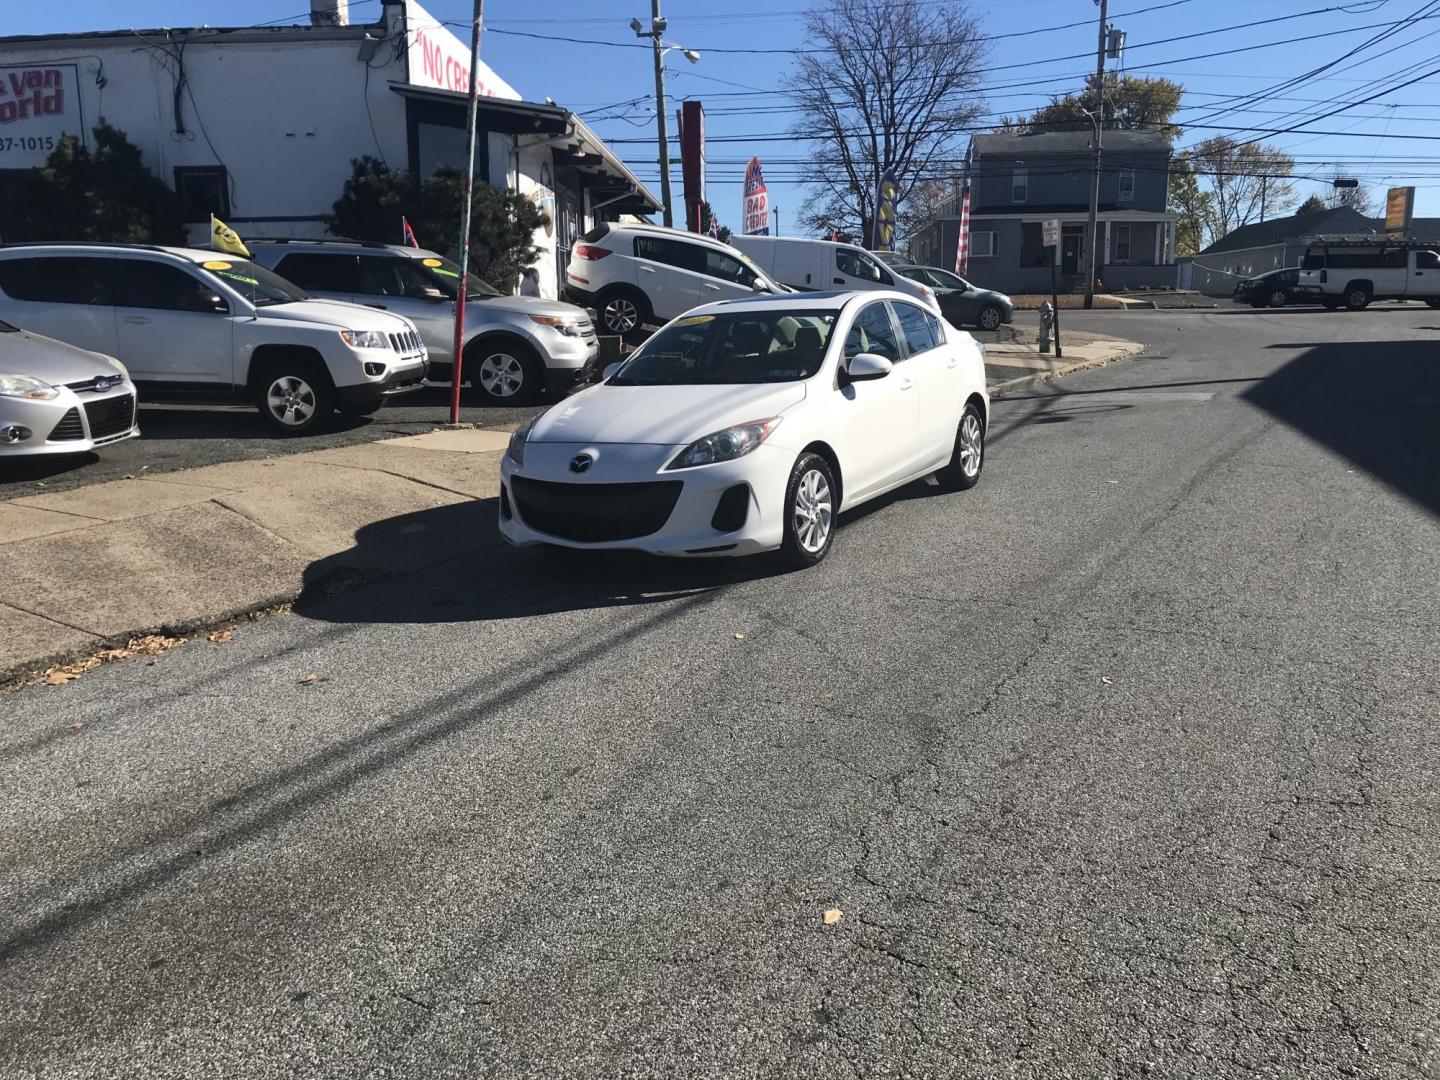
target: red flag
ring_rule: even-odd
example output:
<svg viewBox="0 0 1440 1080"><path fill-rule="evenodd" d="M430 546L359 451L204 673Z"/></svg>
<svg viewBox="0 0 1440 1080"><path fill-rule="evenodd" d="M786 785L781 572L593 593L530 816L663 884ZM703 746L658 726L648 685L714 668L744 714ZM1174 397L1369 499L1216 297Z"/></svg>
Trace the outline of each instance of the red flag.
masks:
<svg viewBox="0 0 1440 1080"><path fill-rule="evenodd" d="M963 276L967 273L970 245L970 190L968 182L963 191L955 263L955 272Z"/></svg>
<svg viewBox="0 0 1440 1080"><path fill-rule="evenodd" d="M402 215L402 242L410 246L418 249L420 246L417 241L415 235L406 218Z"/></svg>

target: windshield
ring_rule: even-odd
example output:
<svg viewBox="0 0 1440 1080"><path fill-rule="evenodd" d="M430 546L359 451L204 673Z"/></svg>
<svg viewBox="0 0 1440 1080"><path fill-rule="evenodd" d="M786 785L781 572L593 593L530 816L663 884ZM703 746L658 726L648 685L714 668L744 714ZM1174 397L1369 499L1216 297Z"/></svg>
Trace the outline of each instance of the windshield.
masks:
<svg viewBox="0 0 1440 1080"><path fill-rule="evenodd" d="M418 264L430 280L451 300L457 297L460 272L459 265L450 259L432 255L418 260ZM466 276L467 300L479 297L497 297L502 295L499 291L472 273Z"/></svg>
<svg viewBox="0 0 1440 1080"><path fill-rule="evenodd" d="M652 385L746 384L796 381L814 375L820 368L837 316L835 311L786 310L771 312L755 311L697 315L680 318L653 336L608 382L612 385Z"/></svg>
<svg viewBox="0 0 1440 1080"><path fill-rule="evenodd" d="M1325 259L1323 253L1312 254L1308 253L1302 258L1301 265L1301 269L1319 269L1325 267Z"/></svg>
<svg viewBox="0 0 1440 1080"><path fill-rule="evenodd" d="M268 269L248 260L227 257L206 261L200 264L200 268L220 279L256 306L261 307L306 300L310 299L310 295L291 282Z"/></svg>

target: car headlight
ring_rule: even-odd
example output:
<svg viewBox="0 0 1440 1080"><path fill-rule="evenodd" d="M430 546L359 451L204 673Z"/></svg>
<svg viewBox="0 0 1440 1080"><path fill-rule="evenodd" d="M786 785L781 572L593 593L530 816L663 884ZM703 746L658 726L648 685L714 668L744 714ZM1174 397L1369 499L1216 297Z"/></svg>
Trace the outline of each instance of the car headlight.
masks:
<svg viewBox="0 0 1440 1080"><path fill-rule="evenodd" d="M31 376L16 374L0 374L0 396L4 396L34 400L52 400L60 395L60 389Z"/></svg>
<svg viewBox="0 0 1440 1080"><path fill-rule="evenodd" d="M535 323L550 327L567 336L579 336L579 328L573 320L566 317L560 316L532 315L528 317Z"/></svg>
<svg viewBox="0 0 1440 1080"><path fill-rule="evenodd" d="M360 349L368 348L375 349L389 349L389 342L384 332L373 330L344 330L338 331L343 341L350 347Z"/></svg>
<svg viewBox="0 0 1440 1080"><path fill-rule="evenodd" d="M742 423L708 435L692 443L666 466L667 470L683 469L733 460L746 455L758 448L780 423L781 416L767 419Z"/></svg>
<svg viewBox="0 0 1440 1080"><path fill-rule="evenodd" d="M512 433L507 449L507 455L516 465L523 465L525 446L531 431L544 413L537 414Z"/></svg>

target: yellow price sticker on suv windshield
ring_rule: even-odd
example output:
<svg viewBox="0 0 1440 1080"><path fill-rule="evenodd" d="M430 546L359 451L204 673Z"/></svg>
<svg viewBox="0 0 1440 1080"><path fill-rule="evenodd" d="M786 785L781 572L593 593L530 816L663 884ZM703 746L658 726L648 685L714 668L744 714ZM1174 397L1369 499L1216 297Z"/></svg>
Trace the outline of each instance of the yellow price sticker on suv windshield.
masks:
<svg viewBox="0 0 1440 1080"><path fill-rule="evenodd" d="M219 261L207 261L202 264L203 268L216 271L232 269L233 264L229 262Z"/></svg>
<svg viewBox="0 0 1440 1080"><path fill-rule="evenodd" d="M698 315L677 320L674 325L679 326L687 326L700 325L714 320L714 315Z"/></svg>
<svg viewBox="0 0 1440 1080"><path fill-rule="evenodd" d="M432 258L429 258L422 260L422 264L427 267L433 268L442 266L441 260Z"/></svg>

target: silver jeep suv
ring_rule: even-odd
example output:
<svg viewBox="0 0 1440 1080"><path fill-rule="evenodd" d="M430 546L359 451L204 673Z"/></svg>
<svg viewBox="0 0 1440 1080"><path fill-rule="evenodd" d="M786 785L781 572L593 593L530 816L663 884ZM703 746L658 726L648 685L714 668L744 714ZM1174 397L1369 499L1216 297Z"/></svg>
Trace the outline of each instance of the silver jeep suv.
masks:
<svg viewBox="0 0 1440 1080"><path fill-rule="evenodd" d="M337 239L246 240L255 260L314 295L357 303L403 315L416 325L429 351L431 383L450 381L453 352L454 303L458 292L459 265L425 248ZM599 352L596 331L587 313L571 304L537 298L506 296L472 274L468 278L462 377L494 404L513 405L535 400L543 388L558 396L575 384Z"/></svg>

